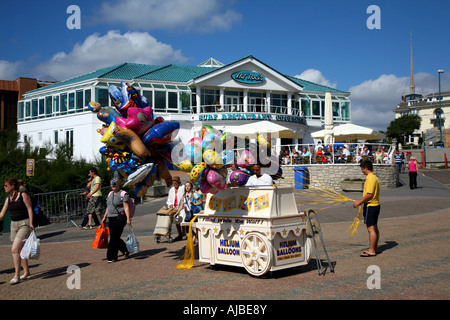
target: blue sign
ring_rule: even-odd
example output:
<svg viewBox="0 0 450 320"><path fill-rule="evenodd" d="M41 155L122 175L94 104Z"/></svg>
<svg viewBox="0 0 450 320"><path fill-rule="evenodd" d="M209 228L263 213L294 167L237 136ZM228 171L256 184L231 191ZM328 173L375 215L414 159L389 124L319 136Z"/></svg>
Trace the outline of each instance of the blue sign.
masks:
<svg viewBox="0 0 450 320"><path fill-rule="evenodd" d="M240 71L240 72L233 73L231 76L234 80L241 83L250 84L256 84L261 83L265 81L265 76L261 74L253 72L244 71Z"/></svg>

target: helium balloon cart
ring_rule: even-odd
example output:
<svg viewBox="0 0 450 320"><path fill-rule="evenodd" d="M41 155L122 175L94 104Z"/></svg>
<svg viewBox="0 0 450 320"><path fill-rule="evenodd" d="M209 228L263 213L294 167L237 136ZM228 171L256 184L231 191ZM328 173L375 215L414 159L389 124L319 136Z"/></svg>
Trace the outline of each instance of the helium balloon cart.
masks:
<svg viewBox="0 0 450 320"><path fill-rule="evenodd" d="M311 242L307 235L307 227L308 219L305 212L298 212L293 188L262 187L231 187L214 194L208 193L206 201L205 210L197 215L195 226L199 243L199 261L208 263L213 266L217 264L244 267L248 273L254 276L262 276L268 272L305 265L309 264L311 248Z"/></svg>

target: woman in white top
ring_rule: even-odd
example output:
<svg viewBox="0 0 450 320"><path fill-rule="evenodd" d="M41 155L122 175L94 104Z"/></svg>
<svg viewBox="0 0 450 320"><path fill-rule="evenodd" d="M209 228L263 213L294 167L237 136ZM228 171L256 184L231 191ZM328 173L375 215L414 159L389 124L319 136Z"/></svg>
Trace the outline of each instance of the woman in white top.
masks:
<svg viewBox="0 0 450 320"><path fill-rule="evenodd" d="M185 187L181 185L180 176L173 176L173 184L168 193L168 198L166 203L168 208L178 208L181 202L185 191ZM183 208L178 215L174 216L176 227L179 235L174 239L175 241L182 240L185 235L184 227L181 227L181 222L183 222L185 213Z"/></svg>

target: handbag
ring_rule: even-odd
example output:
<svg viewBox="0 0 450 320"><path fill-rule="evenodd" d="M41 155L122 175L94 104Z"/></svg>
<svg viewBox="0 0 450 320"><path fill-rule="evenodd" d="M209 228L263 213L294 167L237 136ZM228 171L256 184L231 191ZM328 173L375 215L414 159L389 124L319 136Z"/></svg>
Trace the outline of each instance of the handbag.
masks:
<svg viewBox="0 0 450 320"><path fill-rule="evenodd" d="M138 253L139 251L139 243L134 234L133 228L132 228L130 224L129 229L129 233L126 240L126 246L129 253Z"/></svg>
<svg viewBox="0 0 450 320"><path fill-rule="evenodd" d="M94 249L104 249L108 248L108 240L109 230L104 223L101 226L96 229L96 232L94 240L91 246Z"/></svg>
<svg viewBox="0 0 450 320"><path fill-rule="evenodd" d="M160 215L170 215L170 216L176 213L177 212L177 208L173 207L174 208L168 208L165 206L164 206L155 214Z"/></svg>
<svg viewBox="0 0 450 320"><path fill-rule="evenodd" d="M36 237L35 231L32 231L30 235L27 239L20 253L20 257L23 259L39 259L40 251L40 241L41 240Z"/></svg>

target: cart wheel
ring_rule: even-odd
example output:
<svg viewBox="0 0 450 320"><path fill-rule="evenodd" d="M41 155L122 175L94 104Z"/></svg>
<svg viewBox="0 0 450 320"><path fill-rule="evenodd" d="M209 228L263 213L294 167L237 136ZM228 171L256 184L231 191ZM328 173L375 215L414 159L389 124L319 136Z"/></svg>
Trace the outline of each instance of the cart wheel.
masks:
<svg viewBox="0 0 450 320"><path fill-rule="evenodd" d="M269 244L261 235L254 233L250 233L246 235L242 241L241 250L241 259L244 266L248 273L255 276L261 276L265 274L270 268L272 263L272 256Z"/></svg>
<svg viewBox="0 0 450 320"><path fill-rule="evenodd" d="M160 236L155 236L155 240L157 244L158 243L159 244L161 240L160 241Z"/></svg>
<svg viewBox="0 0 450 320"><path fill-rule="evenodd" d="M169 243L173 243L174 241L172 237L169 237L168 240Z"/></svg>

